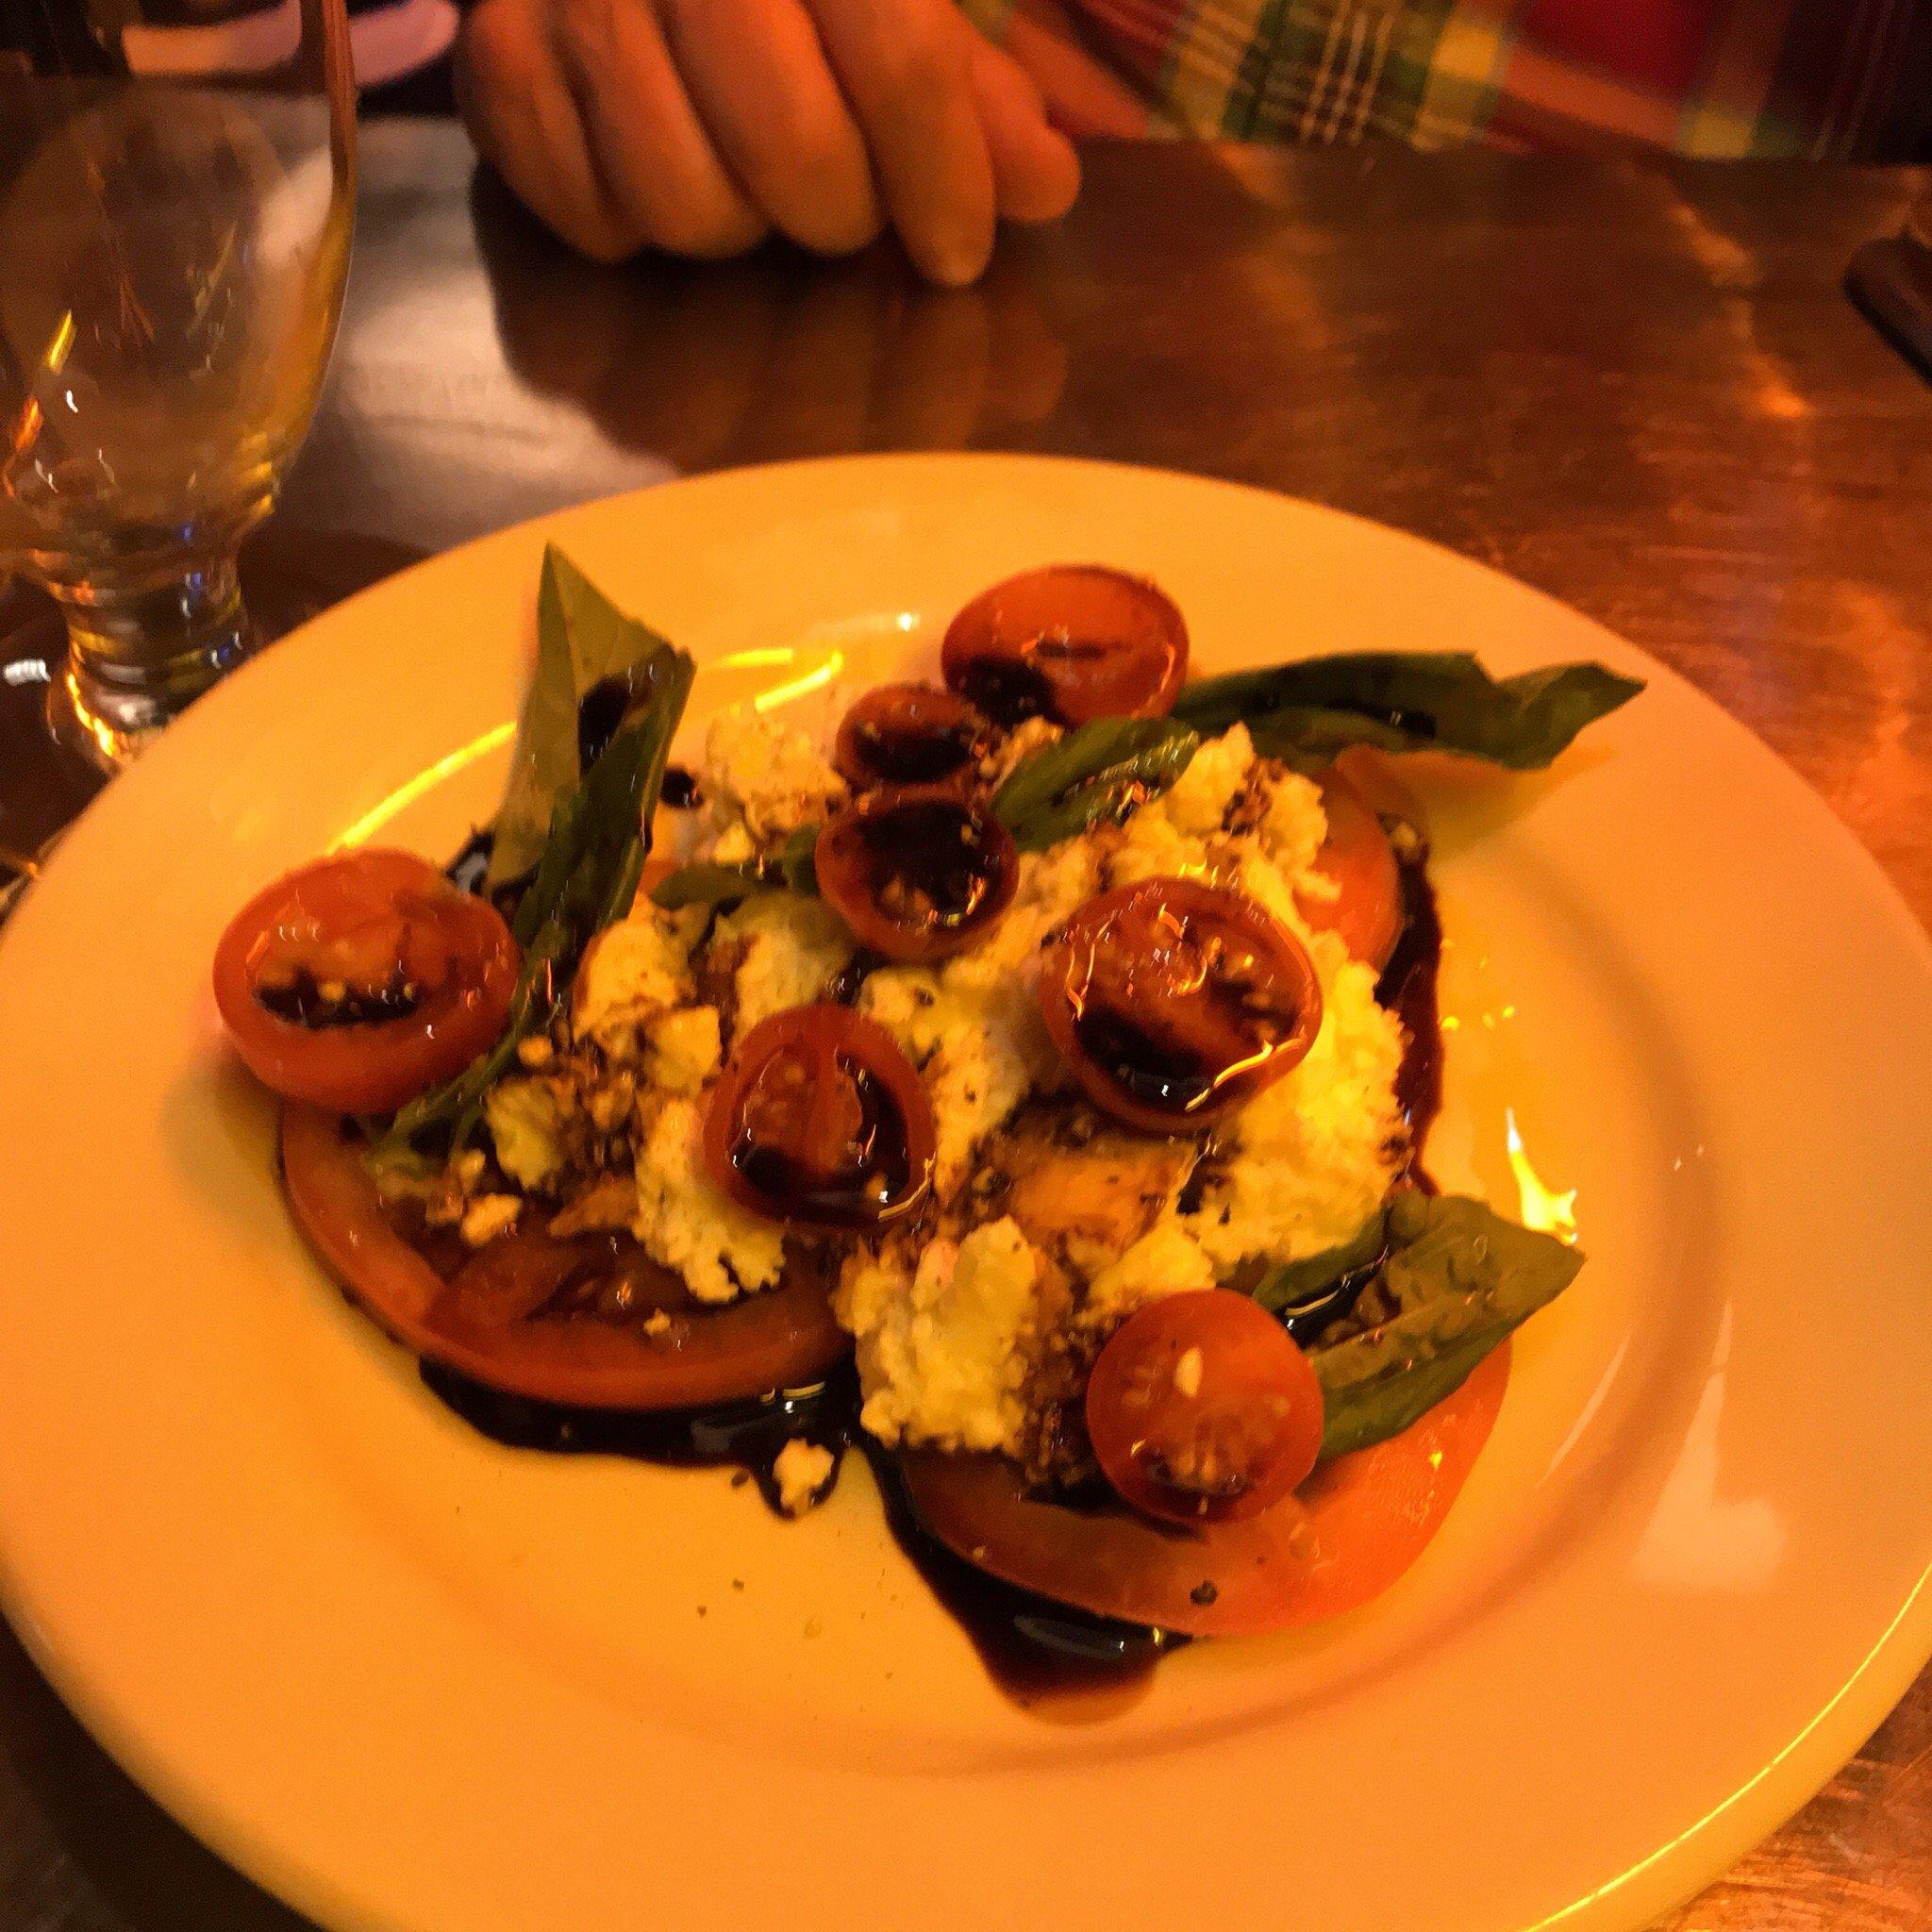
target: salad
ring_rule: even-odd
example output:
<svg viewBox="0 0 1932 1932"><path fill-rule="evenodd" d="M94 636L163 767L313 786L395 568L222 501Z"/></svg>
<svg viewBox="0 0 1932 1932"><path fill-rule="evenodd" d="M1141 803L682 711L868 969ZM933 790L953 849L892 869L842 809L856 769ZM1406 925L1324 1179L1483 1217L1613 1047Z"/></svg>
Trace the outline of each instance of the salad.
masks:
<svg viewBox="0 0 1932 1932"><path fill-rule="evenodd" d="M1100 565L1046 567L992 586L953 619L935 682L888 684L857 697L827 743L750 706L710 719L697 758L673 765L694 665L549 552L539 592L539 656L502 808L453 864L365 848L317 860L258 893L220 941L214 991L235 1049L282 1102L281 1172L293 1218L358 1306L419 1358L425 1385L483 1430L519 1446L741 1462L788 1515L828 1494L849 1445L869 1455L900 1537L947 1601L1041 1655L1141 1665L1176 1639L1279 1630L1353 1608L1386 1589L1435 1535L1489 1434L1507 1379L1508 1336L1575 1278L1577 1250L1431 1185L1421 1158L1440 1092L1436 917L1424 835L1387 760L1421 749L1537 769L1641 687L1591 663L1492 679L1470 655L1349 653L1192 680L1184 615L1155 584Z"/></svg>

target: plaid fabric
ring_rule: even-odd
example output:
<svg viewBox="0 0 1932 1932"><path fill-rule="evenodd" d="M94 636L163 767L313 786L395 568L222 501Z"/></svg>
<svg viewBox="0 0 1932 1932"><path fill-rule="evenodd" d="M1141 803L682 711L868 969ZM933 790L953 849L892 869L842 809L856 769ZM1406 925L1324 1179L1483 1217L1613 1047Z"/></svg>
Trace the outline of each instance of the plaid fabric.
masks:
<svg viewBox="0 0 1932 1932"><path fill-rule="evenodd" d="M1924 157L1932 139L1932 0L960 0L968 17L1032 69L1060 120L1077 132L1156 133L1275 142L1341 142L1380 136L1428 148L1478 140L1511 147L1600 147L1633 142L1709 157L1774 156L1898 159Z"/></svg>

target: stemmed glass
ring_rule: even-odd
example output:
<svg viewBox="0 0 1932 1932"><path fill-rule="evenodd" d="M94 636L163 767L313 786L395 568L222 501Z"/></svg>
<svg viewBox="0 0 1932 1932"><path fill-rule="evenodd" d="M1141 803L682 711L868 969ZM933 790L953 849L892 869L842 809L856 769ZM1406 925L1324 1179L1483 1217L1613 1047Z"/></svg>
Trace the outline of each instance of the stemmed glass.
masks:
<svg viewBox="0 0 1932 1932"><path fill-rule="evenodd" d="M237 580L240 541L270 510L277 482L307 431L340 313L353 225L354 91L343 0L289 0L249 10L227 0L12 0L0 6L0 581L12 569L44 585L63 609L71 650L49 691L55 730L108 769L122 764L253 647Z"/></svg>

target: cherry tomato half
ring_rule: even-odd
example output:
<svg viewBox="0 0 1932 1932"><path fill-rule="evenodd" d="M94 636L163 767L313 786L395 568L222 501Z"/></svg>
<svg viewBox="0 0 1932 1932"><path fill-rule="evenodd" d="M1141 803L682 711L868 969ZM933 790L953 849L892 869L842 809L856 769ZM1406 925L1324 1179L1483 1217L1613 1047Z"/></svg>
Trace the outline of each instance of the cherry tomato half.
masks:
<svg viewBox="0 0 1932 1932"><path fill-rule="evenodd" d="M754 1026L735 1047L708 1104L704 1133L706 1163L718 1185L742 1207L769 1218L827 1227L870 1228L899 1218L919 1207L929 1187L937 1136L930 1101L916 1071L887 1030L848 1008L820 1002L776 1013Z"/></svg>
<svg viewBox="0 0 1932 1932"><path fill-rule="evenodd" d="M839 773L858 791L876 785L928 785L953 781L972 774L991 744L989 725L969 703L953 692L924 684L900 683L876 687L857 701L843 718L835 741L832 759Z"/></svg>
<svg viewBox="0 0 1932 1932"><path fill-rule="evenodd" d="M1096 1105L1131 1125L1157 1132L1189 1132L1223 1117L1291 1070L1307 1055L1320 1028L1323 1007L1320 984L1305 948L1284 925L1252 899L1194 879L1151 878L1101 895L1080 908L1053 937L1044 953L1038 992L1047 1028L1077 1082Z"/></svg>
<svg viewBox="0 0 1932 1932"><path fill-rule="evenodd" d="M1247 1520L1212 1522L1189 1528L1153 1522L1128 1509L1074 1508L1027 1492L1019 1465L1002 1456L913 1449L899 1460L913 1510L928 1532L970 1563L1020 1587L1098 1614L1197 1635L1252 1634L1304 1625L1354 1609L1383 1592L1417 1559L1441 1525L1492 1428L1507 1386L1509 1350L1507 1341L1483 1360L1461 1387L1400 1435L1324 1465L1294 1493Z"/></svg>
<svg viewBox="0 0 1932 1932"><path fill-rule="evenodd" d="M256 896L230 924L218 945L213 971L215 999L235 1046L255 1075L278 1094L349 1113L392 1109L457 1073L501 1037L519 973L519 951L500 914L487 900L458 890L428 861L403 852L369 850L325 858L286 876Z"/></svg>
<svg viewBox="0 0 1932 1932"><path fill-rule="evenodd" d="M1333 766L1318 776L1328 831L1314 859L1314 867L1337 884L1340 895L1331 901L1297 894L1296 906L1310 927L1339 933L1352 957L1381 972L1401 935L1403 918L1400 873L1394 851L1378 818L1349 781Z"/></svg>
<svg viewBox="0 0 1932 1932"><path fill-rule="evenodd" d="M1234 1522L1257 1515L1292 1491L1314 1468L1324 1426L1323 1390L1305 1355L1276 1321L1246 1295L1220 1288L1174 1294L1141 1307L1108 1340L1093 1364L1085 1398L1085 1418L1095 1458L1117 1493L1144 1514L1179 1523Z"/></svg>
<svg viewBox="0 0 1932 1932"><path fill-rule="evenodd" d="M1011 837L985 807L944 786L874 791L850 803L829 821L815 842L814 870L821 892L866 946L894 961L926 961L964 950L985 935L1013 898L1018 877L1018 855Z"/></svg>
<svg viewBox="0 0 1932 1932"><path fill-rule="evenodd" d="M604 1240L558 1241L523 1227L482 1247L447 1281L389 1224L357 1141L335 1114L293 1104L283 1110L281 1140L284 1184L293 1215L311 1246L363 1310L403 1345L491 1388L543 1401L632 1409L685 1408L755 1395L812 1381L844 1355L850 1343L830 1313L828 1271L805 1255L790 1255L777 1286L717 1307L695 1302L678 1278L636 1252L619 1260ZM575 1285L582 1289L567 1309L558 1304ZM660 1309L667 1322L646 1325Z"/></svg>
<svg viewBox="0 0 1932 1932"><path fill-rule="evenodd" d="M1072 726L1104 716L1158 716L1169 711L1186 676L1189 650L1185 620L1166 594L1147 580L1101 565L1058 565L1023 573L985 591L957 613L942 642L942 668L947 686L1004 724L1040 714Z"/></svg>

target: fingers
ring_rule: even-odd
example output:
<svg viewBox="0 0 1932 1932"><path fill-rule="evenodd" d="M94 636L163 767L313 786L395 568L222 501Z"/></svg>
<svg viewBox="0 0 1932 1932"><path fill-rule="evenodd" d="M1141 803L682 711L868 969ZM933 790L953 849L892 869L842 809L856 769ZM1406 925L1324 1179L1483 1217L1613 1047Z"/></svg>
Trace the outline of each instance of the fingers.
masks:
<svg viewBox="0 0 1932 1932"><path fill-rule="evenodd" d="M644 0L574 0L553 13L552 35L565 77L588 137L590 156L609 200L643 241L678 255L713 258L742 253L764 235L767 223L735 185L709 139L671 59L655 14Z"/></svg>
<svg viewBox="0 0 1932 1932"><path fill-rule="evenodd" d="M750 198L780 231L816 253L844 254L863 246L878 233L881 218L865 144L800 0L661 0L665 31L673 57L713 143Z"/></svg>
<svg viewBox="0 0 1932 1932"><path fill-rule="evenodd" d="M1037 90L1023 69L974 31L947 0L482 0L466 14L457 67L459 104L480 149L525 203L584 253L614 260L648 243L679 255L718 258L747 250L772 226L816 252L843 255L866 244L889 215L916 267L947 287L973 281L987 266L997 217L1043 222L1063 213L1078 191L1079 168L1070 144L1048 125Z"/></svg>
<svg viewBox="0 0 1932 1932"><path fill-rule="evenodd" d="M972 79L969 41L946 0L812 0L812 18L841 88L864 131L885 206L913 262L928 278L949 287L970 282L983 271L992 249L996 210L993 168Z"/></svg>
<svg viewBox="0 0 1932 1932"><path fill-rule="evenodd" d="M529 207L576 248L600 259L615 259L635 250L641 239L610 205L591 161L580 120L535 8L525 0L488 0L466 14L458 51L456 79L459 107L479 151Z"/></svg>
<svg viewBox="0 0 1932 1932"><path fill-rule="evenodd" d="M993 171L999 213L1003 218L1023 223L1049 222L1063 216L1076 198L1080 184L1080 166L1072 145L1048 121L1037 84L1022 66L962 22L970 40L970 74Z"/></svg>

